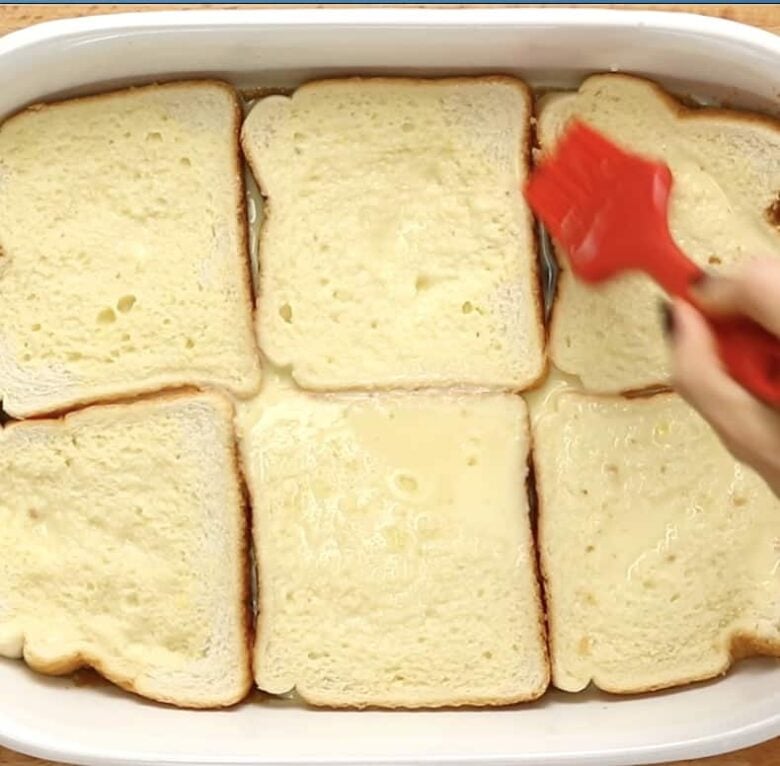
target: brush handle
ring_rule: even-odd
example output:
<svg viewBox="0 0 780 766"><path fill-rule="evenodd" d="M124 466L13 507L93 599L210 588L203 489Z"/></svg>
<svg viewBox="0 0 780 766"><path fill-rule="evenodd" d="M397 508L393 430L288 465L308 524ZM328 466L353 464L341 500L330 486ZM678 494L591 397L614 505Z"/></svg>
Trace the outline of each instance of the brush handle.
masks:
<svg viewBox="0 0 780 766"><path fill-rule="evenodd" d="M706 316L716 337L720 355L730 375L754 395L772 405L780 406L780 338L773 335L753 320L743 316L725 318ZM657 243L661 251L643 267L670 295L680 297L691 303L701 310L690 292L690 288L703 274L702 270L685 255L669 235Z"/></svg>
<svg viewBox="0 0 780 766"><path fill-rule="evenodd" d="M709 319L716 336L720 355L731 376L757 397L774 406L780 406L780 340L754 321L744 317L726 319Z"/></svg>
<svg viewBox="0 0 780 766"><path fill-rule="evenodd" d="M668 230L661 232L656 232L652 247L652 257L643 257L640 268L656 281L670 296L679 297L691 302L690 286L703 276L703 270L685 255L683 251L677 246Z"/></svg>

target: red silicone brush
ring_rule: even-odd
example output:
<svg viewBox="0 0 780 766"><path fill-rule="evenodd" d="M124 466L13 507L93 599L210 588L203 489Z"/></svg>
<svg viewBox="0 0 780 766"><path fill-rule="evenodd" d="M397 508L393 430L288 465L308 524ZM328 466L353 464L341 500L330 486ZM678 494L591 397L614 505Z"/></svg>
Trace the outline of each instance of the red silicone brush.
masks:
<svg viewBox="0 0 780 766"><path fill-rule="evenodd" d="M585 282L598 283L627 271L641 271L650 276L669 294L696 304L690 293L690 287L703 273L677 246L670 235L667 214L672 177L669 167L623 151L598 133L581 122L575 122L561 139L554 153L533 174L526 188L527 201L555 240L566 250L573 272ZM722 359L731 376L758 397L772 404L780 404L780 340L746 317L726 318L708 317L716 337Z"/></svg>

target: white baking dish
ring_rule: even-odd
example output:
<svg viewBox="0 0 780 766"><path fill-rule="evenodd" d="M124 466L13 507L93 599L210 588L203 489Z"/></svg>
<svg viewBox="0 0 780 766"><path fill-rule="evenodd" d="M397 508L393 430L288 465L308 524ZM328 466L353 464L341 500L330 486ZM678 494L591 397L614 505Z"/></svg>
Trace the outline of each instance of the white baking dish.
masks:
<svg viewBox="0 0 780 766"><path fill-rule="evenodd" d="M678 91L776 112L780 103L780 37L728 22L690 15L596 10L517 9L451 10L352 9L317 11L204 11L104 16L43 24L0 39L0 117L41 99L163 77L206 74L226 78L240 85L292 85L321 74L390 72L395 73L516 72L537 85L572 85L588 72L618 69L652 76ZM154 705L101 685L77 688L70 679L47 679L28 672L20 662L0 662L0 744L50 759L93 764L168 763L185 764L507 764L532 766L632 766L714 754L780 735L780 664L769 661L744 662L725 680L665 694L619 699L593 693L570 695L552 692L537 704L510 709L421 712L339 712L306 710L288 703L251 701L227 712L188 712Z"/></svg>

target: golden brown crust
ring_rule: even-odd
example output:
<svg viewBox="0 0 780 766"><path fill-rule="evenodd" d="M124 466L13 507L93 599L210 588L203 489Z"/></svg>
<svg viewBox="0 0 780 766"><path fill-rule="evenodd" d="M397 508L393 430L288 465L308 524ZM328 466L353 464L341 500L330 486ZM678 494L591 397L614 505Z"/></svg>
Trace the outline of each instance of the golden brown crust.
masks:
<svg viewBox="0 0 780 766"><path fill-rule="evenodd" d="M529 507L529 524L531 531L531 543L533 555L533 575L535 586L535 597L539 622L539 631L544 653L544 660L546 667L545 685L542 694L549 687L552 678L551 647L551 638L552 632L549 625L550 617L547 607L547 582L543 569L540 541L541 505L541 499L537 490L536 477L536 468L533 447L533 436L530 417L527 411L527 425L529 436L529 448L527 458L527 470L525 486ZM530 524L533 517L534 524Z"/></svg>
<svg viewBox="0 0 780 766"><path fill-rule="evenodd" d="M631 74L619 73L597 73L584 78L577 90L561 92L561 95L575 95L579 93L585 83L594 79L606 79L641 83L651 87L659 99L674 116L680 119L700 120L715 117L731 121L738 125L749 123L757 124L780 133L780 119L757 111L707 106L689 106L663 88L660 84L649 78Z"/></svg>
<svg viewBox="0 0 780 766"><path fill-rule="evenodd" d="M541 368L537 377L526 384L522 389L518 389L517 393L537 388L546 378L549 371L548 339L545 317L545 301L543 273L541 266L541 251L537 223L527 203L523 200L523 205L525 213L526 225L531 235L532 256L531 261L532 279L535 286L533 293L538 330L541 346ZM534 118L534 100L532 92L524 82L518 81L522 84L525 96L528 119L524 136L520 139L523 143L520 159L521 164L529 175L533 164L533 154L537 141Z"/></svg>
<svg viewBox="0 0 780 766"><path fill-rule="evenodd" d="M728 639L730 643L728 656L718 669L690 675L675 681L669 681L626 689L599 682L597 678L592 678L592 683L602 691L618 696L629 696L650 693L708 681L722 677L728 673L740 660L759 657L773 657L780 658L780 638L775 642L743 633L737 632Z"/></svg>
<svg viewBox="0 0 780 766"><path fill-rule="evenodd" d="M532 558L532 576L534 584L534 598L538 620L539 639L543 650L543 660L545 667L545 672L542 689L534 699L542 696L549 686L551 681L551 657L549 647L549 634L546 602L538 541L538 527L540 519L540 498L537 491L533 447L533 432L529 408L523 399L525 414L525 427L528 438L528 449L525 461L525 472L524 489L526 496L528 508L527 520Z"/></svg>
<svg viewBox="0 0 780 766"><path fill-rule="evenodd" d="M251 476L243 448L244 439L237 435L236 440L236 463L246 497L246 543L248 551L246 590L246 597L248 628L248 639L250 683L258 688L257 647L257 637L263 633L262 619L265 610L262 604L263 594L260 571L261 552L254 542L255 516ZM254 580L255 594L255 602L252 598L252 579ZM254 568L251 564L254 553Z"/></svg>
<svg viewBox="0 0 780 766"><path fill-rule="evenodd" d="M104 410L112 408L122 408L144 403L154 404L164 401L173 401L181 399L188 399L198 396L203 396L229 403L227 396L219 389L200 389L193 386L181 386L173 388L152 390L134 395L120 396L95 402L90 402L76 408L65 408L30 417L23 420L11 420L5 426L5 430L13 428L23 428L28 425L55 424L64 424L94 410Z"/></svg>
<svg viewBox="0 0 780 766"><path fill-rule="evenodd" d="M532 106L531 99L531 90L523 80L515 76L507 74L470 75L421 77L407 76L371 76L351 75L309 80L293 90L292 94L301 90L322 85L336 85L345 83L396 84L418 85L439 84L447 85L472 84L476 82L487 83L503 84L515 87L523 93L528 102L528 107Z"/></svg>
<svg viewBox="0 0 780 766"><path fill-rule="evenodd" d="M256 87L239 88L238 90L242 98L246 101L256 101L267 97L276 95L281 96L290 96L296 88L292 87L258 86Z"/></svg>
<svg viewBox="0 0 780 766"><path fill-rule="evenodd" d="M254 543L255 521L255 512L252 495L252 483L242 447L243 438L236 433L236 465L241 481L241 487L246 501L246 532L245 537L247 554L245 593L247 628L247 647L249 654L249 669L250 685L257 687L257 663L256 658L257 638L262 632L261 620L265 610L262 604L263 593L260 581L260 551ZM251 598L253 586L255 590L255 599Z"/></svg>
<svg viewBox="0 0 780 766"><path fill-rule="evenodd" d="M33 103L13 113L0 122L0 129L10 122L29 112L36 112L67 105L108 99L146 91L186 87L198 87L204 85L220 88L233 94L237 93L236 89L228 82L214 78L196 79L179 78L171 80L163 80L143 85L129 86L109 91L42 102Z"/></svg>
<svg viewBox="0 0 780 766"><path fill-rule="evenodd" d="M237 562L239 573L241 601L242 631L245 638L246 659L244 684L246 696L254 685L253 660L255 637L255 630L252 597L252 586L251 579L253 575L251 563L252 557L252 511L251 498L242 467L242 461L235 429L233 427L233 438L232 457L235 478L241 494L241 527L238 543Z"/></svg>
<svg viewBox="0 0 780 766"><path fill-rule="evenodd" d="M614 687L607 683L600 683L596 677L590 680L594 687L605 693L621 697L628 697L659 692L673 688L690 685L707 681L721 677L728 671L728 665L717 671L691 675L678 681L646 685L629 689Z"/></svg>
<svg viewBox="0 0 780 766"><path fill-rule="evenodd" d="M671 385L665 384L659 384L657 385L651 385L636 389L631 389L618 392L615 395L634 400L637 399L648 399L657 395L674 393Z"/></svg>
<svg viewBox="0 0 780 766"><path fill-rule="evenodd" d="M544 512L544 501L541 489L544 480L541 465L537 459L534 447L534 436L532 428L531 435L531 448L529 452L529 460L533 470L536 491L537 513L537 533L535 542L538 564L538 580L540 591L543 596L543 605L546 624L546 641L548 656L548 664L550 675L550 681L555 685L554 659L555 655L555 619L554 612L550 607L552 600L549 574L549 564L544 543L545 537L546 516Z"/></svg>
<svg viewBox="0 0 780 766"><path fill-rule="evenodd" d="M233 142L234 146L236 188L236 207L240 247L243 258L242 279L245 300L248 307L249 324L246 330L248 336L252 338L254 350L258 360L260 359L260 351L257 336L255 331L256 315L256 304L253 283L248 229L249 225L247 214L246 195L241 134L244 116L242 105L238 92L230 85L234 106Z"/></svg>
<svg viewBox="0 0 780 766"><path fill-rule="evenodd" d="M97 656L82 652L60 658L50 663L38 663L26 654L22 657L29 668L43 675L62 676L71 674L82 669L92 669L109 682L122 689L141 697L180 708L201 709L227 708L239 703L247 696L250 687L228 699L200 701L196 702L183 700L165 695L151 694L139 691L133 678L115 672Z"/></svg>
<svg viewBox="0 0 780 766"><path fill-rule="evenodd" d="M780 635L775 642L763 638L740 632L738 632L731 637L730 646L730 665L742 659L761 656L774 657L780 657Z"/></svg>
<svg viewBox="0 0 780 766"><path fill-rule="evenodd" d="M114 392L103 394L97 393L93 396L85 397L71 397L55 407L48 407L44 410L21 415L4 410L10 419L8 426L25 422L36 422L61 419L71 413L79 412L94 407L128 404L142 400L155 398L159 396L175 395L184 391L221 392L222 388L216 385L175 381L168 382L160 381L136 387L127 387L123 392Z"/></svg>
<svg viewBox="0 0 780 766"><path fill-rule="evenodd" d="M252 608L251 560L252 542L251 538L252 528L252 510L250 496L243 472L241 458L235 424L235 408L233 401L221 395L230 410L231 450L231 460L234 481L239 490L240 500L240 523L237 538L236 564L238 568L239 592L241 601L239 605L241 623L241 632L244 637L244 667L243 692L236 702L245 698L253 688L254 680L252 669L252 659L255 635Z"/></svg>
<svg viewBox="0 0 780 766"><path fill-rule="evenodd" d="M717 117L733 121L738 125L748 122L761 125L780 132L780 120L769 115L755 111L706 106L688 106L679 99L668 92L659 84L652 79L620 73L604 73L593 75L586 79L607 77L614 79L643 83L651 86L660 99L675 116L681 119L692 119L697 120Z"/></svg>
<svg viewBox="0 0 780 766"><path fill-rule="evenodd" d="M509 707L524 703L531 703L541 698L548 688L547 684L527 695L513 696L502 699L491 697L476 697L467 701L451 701L440 703L399 703L394 701L374 702L365 704L355 703L344 703L331 700L326 697L301 691L296 689L295 694L310 707L340 710L419 710L437 710L441 711L491 707Z"/></svg>
<svg viewBox="0 0 780 766"><path fill-rule="evenodd" d="M257 283L254 287L255 306L254 317L254 333L258 348L262 351L262 342L263 332L261 322L261 313L258 309L264 299L262 274L263 270L263 260L264 244L268 231L268 223L272 215L272 207L268 191L264 184L262 175L260 171L259 164L253 153L251 143L245 136L244 127L248 114L243 119L238 132L240 147L249 170L253 177L263 201L262 208L262 216L257 231L257 264L258 276Z"/></svg>

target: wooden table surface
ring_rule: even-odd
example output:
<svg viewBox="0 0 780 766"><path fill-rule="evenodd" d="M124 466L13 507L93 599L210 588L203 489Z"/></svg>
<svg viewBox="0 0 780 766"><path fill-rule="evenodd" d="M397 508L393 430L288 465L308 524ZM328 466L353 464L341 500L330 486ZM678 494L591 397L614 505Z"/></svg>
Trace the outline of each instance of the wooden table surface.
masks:
<svg viewBox="0 0 780 766"><path fill-rule="evenodd" d="M267 5L217 6L195 5L159 5L155 6L131 5L0 5L0 35L42 21L75 16L144 10L181 9L211 7L231 8L272 7ZM696 12L735 20L761 27L780 35L780 4L765 5L636 5L631 7ZM684 762L686 766L780 766L780 738L762 745L736 753L709 759ZM0 766L32 766L50 763L17 754L0 747ZM606 5L602 7L627 7L618 5Z"/></svg>

